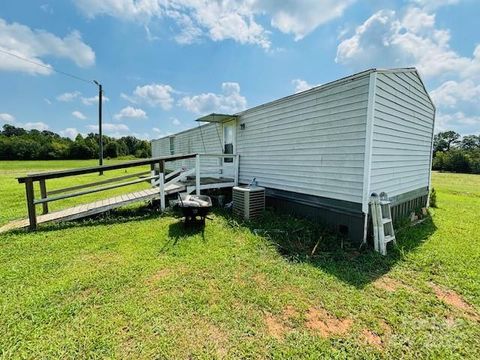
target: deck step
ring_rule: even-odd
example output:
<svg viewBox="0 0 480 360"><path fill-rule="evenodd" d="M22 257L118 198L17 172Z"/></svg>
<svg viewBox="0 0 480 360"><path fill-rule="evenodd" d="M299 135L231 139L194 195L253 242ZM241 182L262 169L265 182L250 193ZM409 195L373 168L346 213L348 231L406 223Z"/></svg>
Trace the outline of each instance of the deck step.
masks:
<svg viewBox="0 0 480 360"><path fill-rule="evenodd" d="M391 241L394 241L395 240L395 236L393 235L386 235L384 241L387 243Z"/></svg>

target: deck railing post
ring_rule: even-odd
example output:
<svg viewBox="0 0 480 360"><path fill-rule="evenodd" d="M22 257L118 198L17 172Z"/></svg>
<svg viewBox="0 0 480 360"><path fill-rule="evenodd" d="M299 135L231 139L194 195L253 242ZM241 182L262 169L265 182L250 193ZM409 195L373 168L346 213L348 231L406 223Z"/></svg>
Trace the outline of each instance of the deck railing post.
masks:
<svg viewBox="0 0 480 360"><path fill-rule="evenodd" d="M43 199L47 198L46 182L45 179L41 179L39 182L40 187L41 197ZM43 209L43 214L48 214L49 211L48 206L48 202L44 202L42 205Z"/></svg>
<svg viewBox="0 0 480 360"><path fill-rule="evenodd" d="M28 178L25 182L26 190L26 194L27 206L29 221L29 226L30 230L35 230L37 225L36 212L34 201L34 193L33 180L29 179Z"/></svg>
<svg viewBox="0 0 480 360"><path fill-rule="evenodd" d="M196 168L195 166L196 175L195 180L196 178L196 195L200 195L201 178L200 177L200 156L198 153L196 156Z"/></svg>
<svg viewBox="0 0 480 360"><path fill-rule="evenodd" d="M239 172L239 156L237 153L234 158L234 186L238 186Z"/></svg>
<svg viewBox="0 0 480 360"><path fill-rule="evenodd" d="M152 177L156 175L155 166L155 165L153 162L151 165L150 163L150 167L151 171L150 172ZM154 187L155 187L155 184L156 180L157 179L153 178L151 180L151 186Z"/></svg>
<svg viewBox="0 0 480 360"><path fill-rule="evenodd" d="M165 188L164 173L160 173L159 176L159 180L160 198L160 206L162 213L165 209Z"/></svg>

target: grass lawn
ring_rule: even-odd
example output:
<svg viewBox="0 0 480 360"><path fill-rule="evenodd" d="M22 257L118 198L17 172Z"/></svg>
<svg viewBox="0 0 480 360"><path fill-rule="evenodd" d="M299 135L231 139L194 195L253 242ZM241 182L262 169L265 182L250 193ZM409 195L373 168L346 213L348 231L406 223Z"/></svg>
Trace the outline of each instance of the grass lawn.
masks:
<svg viewBox="0 0 480 360"><path fill-rule="evenodd" d="M434 173L433 179L438 205L431 219L398 233L399 246L384 257L370 251L346 251L330 245L332 238L303 222L279 216L269 223L240 224L227 215L215 213L204 230L185 230L175 215L130 208L104 217L60 225L44 225L36 232L19 231L0 235L0 356L4 358L207 358L384 358L480 358L480 176ZM12 177L34 171L85 166L86 162L0 162L0 224L25 215L24 190ZM307 238L315 244L321 235L319 249L312 257L309 250L285 256L285 245ZM93 180L99 176L90 175L61 184ZM302 232L294 231L297 226L304 228ZM71 205L68 201L55 206Z"/></svg>

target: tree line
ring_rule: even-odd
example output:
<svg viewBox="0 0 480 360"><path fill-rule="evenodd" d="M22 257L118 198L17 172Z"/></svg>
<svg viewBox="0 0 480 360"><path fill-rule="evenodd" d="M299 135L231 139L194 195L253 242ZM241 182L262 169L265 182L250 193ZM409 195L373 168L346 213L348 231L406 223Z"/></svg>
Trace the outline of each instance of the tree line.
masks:
<svg viewBox="0 0 480 360"><path fill-rule="evenodd" d="M85 136L78 134L74 140L67 137L63 137L58 134L51 131L28 130L8 124L5 124L0 132L0 159L5 160L40 160L63 159L91 159L98 158L99 150L99 134L90 133ZM126 136L118 139L106 136L103 136L104 152L104 158L115 158L121 156L132 156L140 158L146 158L151 156L151 149L150 142L145 140L140 140L133 136Z"/></svg>
<svg viewBox="0 0 480 360"><path fill-rule="evenodd" d="M6 123L0 133L0 160L39 160L62 159L93 159L98 157L99 149L99 134L90 133L85 136L78 134L74 140L60 135L51 131L27 130ZM438 132L434 137L433 150L433 170L480 174L480 136L474 135L461 136L453 131ZM139 158L151 157L151 146L149 141L137 139L133 136L126 136L118 139L104 136L104 157L109 158L115 158L121 156L133 156Z"/></svg>
<svg viewBox="0 0 480 360"><path fill-rule="evenodd" d="M434 170L455 172L464 173L471 173L480 174L480 136L474 135L467 135L462 137L457 133L453 131L443 131L445 132L440 132L434 136L432 169Z"/></svg>

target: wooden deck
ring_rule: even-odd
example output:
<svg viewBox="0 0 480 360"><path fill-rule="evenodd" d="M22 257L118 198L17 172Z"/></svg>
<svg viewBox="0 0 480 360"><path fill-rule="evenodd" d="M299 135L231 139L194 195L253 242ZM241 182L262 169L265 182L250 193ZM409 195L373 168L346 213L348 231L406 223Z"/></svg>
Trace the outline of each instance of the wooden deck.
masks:
<svg viewBox="0 0 480 360"><path fill-rule="evenodd" d="M52 222L69 221L94 215L136 202L143 201L148 201L160 198L159 188L153 188L124 194L114 197L96 201L91 203L81 204L76 206L42 215L37 216L37 224ZM186 191L188 187L195 186L195 181L189 180L182 183L168 185L165 189L165 194L168 195ZM29 226L29 219L21 219L10 222L0 228L0 233L16 229L25 228ZM233 180L229 179L224 179L202 178L201 185L216 185L222 188L222 183L228 184Z"/></svg>

